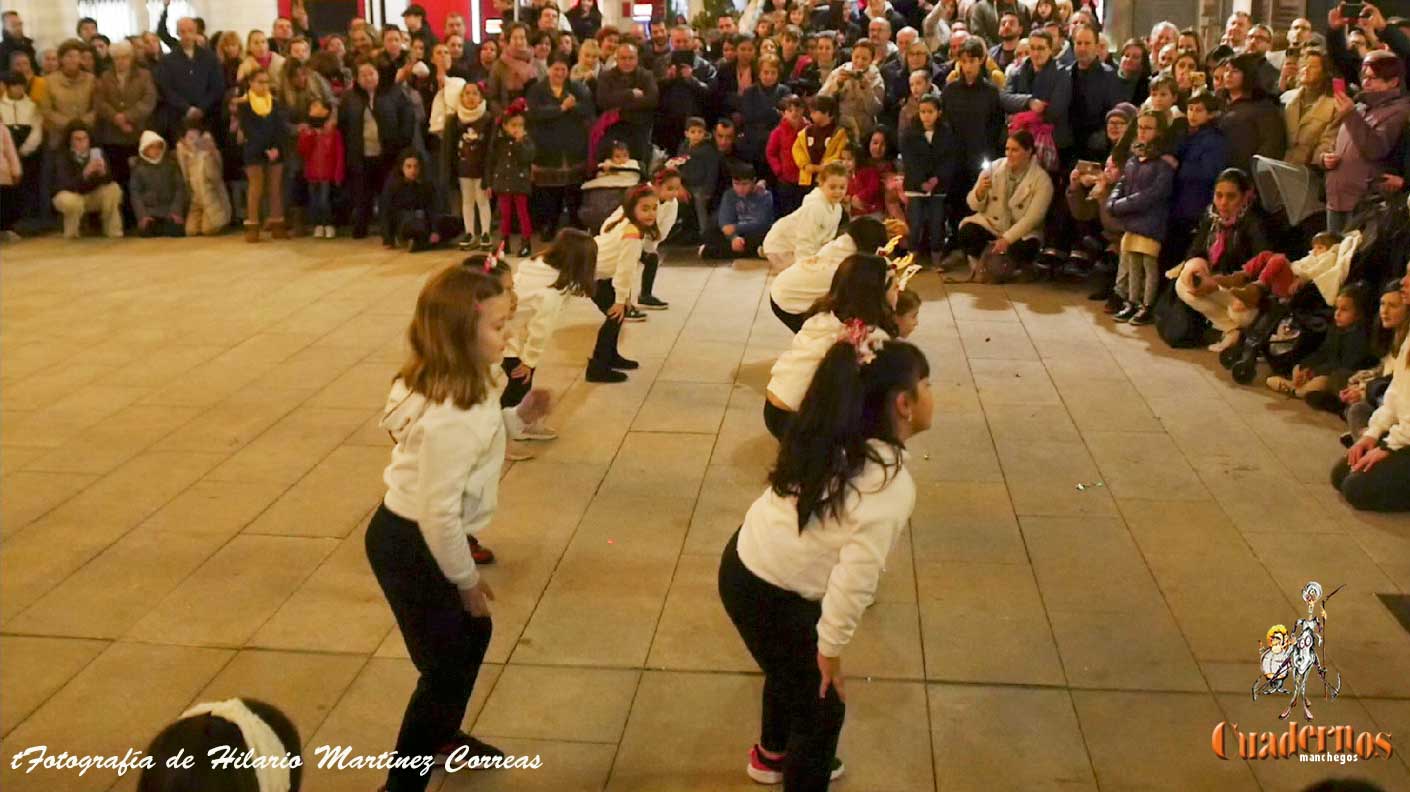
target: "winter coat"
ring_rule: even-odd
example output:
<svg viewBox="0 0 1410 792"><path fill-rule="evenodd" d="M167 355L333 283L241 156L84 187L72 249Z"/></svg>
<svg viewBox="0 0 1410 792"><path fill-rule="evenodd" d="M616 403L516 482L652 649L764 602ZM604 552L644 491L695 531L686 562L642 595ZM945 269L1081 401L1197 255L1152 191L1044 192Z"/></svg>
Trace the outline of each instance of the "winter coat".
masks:
<svg viewBox="0 0 1410 792"><path fill-rule="evenodd" d="M770 134L765 152L767 164L778 180L785 183L797 185L800 180L799 166L793 155L794 145L803 128L795 128L781 120Z"/></svg>
<svg viewBox="0 0 1410 792"><path fill-rule="evenodd" d="M159 114L168 129L178 129L181 120L192 106L198 108L209 118L218 117L225 86L222 68L215 55L209 48L197 47L189 59L183 50L178 48L162 56L155 68L154 75L159 97Z"/></svg>
<svg viewBox="0 0 1410 792"><path fill-rule="evenodd" d="M536 149L533 139L527 136L518 142L500 133L496 133L490 152L490 178L489 187L497 194L528 194L532 191L531 176L531 167L535 157Z"/></svg>
<svg viewBox="0 0 1410 792"><path fill-rule="evenodd" d="M93 98L97 79L91 74L82 72L72 80L66 77L60 71L47 76L48 93L41 105L45 123L45 133L51 148L56 148L67 143L62 139L65 127L74 120L81 120L92 129L96 119Z"/></svg>
<svg viewBox="0 0 1410 792"><path fill-rule="evenodd" d="M1234 102L1225 109L1216 122L1228 140L1228 167L1236 167L1252 175L1252 158L1256 155L1277 159L1283 156L1287 150L1285 126L1280 107L1272 99L1248 99Z"/></svg>
<svg viewBox="0 0 1410 792"><path fill-rule="evenodd" d="M43 141L44 133L42 117L34 101L25 95L18 101L10 100L8 96L0 92L0 124L4 124L11 133L12 139L18 148L18 154L22 159L29 156L38 150Z"/></svg>
<svg viewBox="0 0 1410 792"><path fill-rule="evenodd" d="M569 80L565 82L562 96L555 96L547 79L534 83L527 93L527 116L528 130L536 148L535 164L545 168L573 168L580 171L587 158L588 133L597 116L591 92L583 83ZM562 109L562 103L570 94L575 100L574 106L566 111Z"/></svg>
<svg viewBox="0 0 1410 792"><path fill-rule="evenodd" d="M816 126L810 124L797 134L793 147L793 156L796 166L800 169L798 183L803 186L811 186L814 182L814 176L800 170L808 164L821 166L840 159L842 151L850 144L850 138L847 129L840 125L833 126L833 131L827 139L823 155L820 160L814 161L810 152L810 143L814 142Z"/></svg>
<svg viewBox="0 0 1410 792"><path fill-rule="evenodd" d="M286 157L288 121L287 111L279 101L275 98L271 111L265 116L261 117L252 110L248 102L241 102L237 111L244 142L242 148L242 158L245 165L264 165L271 164L266 152L272 148L280 149L281 154L278 163L282 164Z"/></svg>
<svg viewBox="0 0 1410 792"><path fill-rule="evenodd" d="M1042 239L1044 220L1053 196L1053 185L1050 177L1036 161L1030 161L1026 172L1007 198L1009 174L1007 159L1002 157L990 166L991 184L983 199L978 196L978 181L967 196L967 205L976 213L963 219L961 225L975 223L1012 243L1025 239Z"/></svg>
<svg viewBox="0 0 1410 792"><path fill-rule="evenodd" d="M1376 180L1389 169L1394 160L1393 155L1401 139L1410 111L1410 99L1401 90L1380 92L1362 92L1354 110L1343 119L1332 153L1340 157L1338 166L1326 173L1327 206L1334 211L1352 211L1361 196L1373 190Z"/></svg>
<svg viewBox="0 0 1410 792"><path fill-rule="evenodd" d="M8 128L0 124L0 186L11 187L19 184L22 179L23 170L18 154Z"/></svg>
<svg viewBox="0 0 1410 792"><path fill-rule="evenodd" d="M1216 238L1213 216L1207 210L1200 221L1185 258L1202 258L1209 261L1211 273L1226 274L1239 271L1244 263L1261 251L1269 249L1261 218L1257 213L1256 208L1250 207L1236 222L1228 234L1222 255L1216 260L1210 260L1209 251Z"/></svg>
<svg viewBox="0 0 1410 792"><path fill-rule="evenodd" d="M185 216L187 206L187 196L184 176L175 157L168 152L159 134L149 130L143 133L140 143L139 155L134 159L129 180L129 195L135 215L139 221L149 217L164 218L174 215ZM141 151L155 142L162 142L162 154L156 162L149 161Z"/></svg>
<svg viewBox="0 0 1410 792"><path fill-rule="evenodd" d="M230 200L223 177L223 166L221 154L210 133L203 133L200 142L194 148L187 145L184 139L177 142L176 157L183 173L191 208L199 207L205 216L206 226L212 228L221 228L228 224L232 215Z"/></svg>
<svg viewBox="0 0 1410 792"><path fill-rule="evenodd" d="M98 77L94 94L94 101L97 117L97 125L94 131L96 141L103 145L136 145L155 111L157 100L156 85L147 69L132 66L126 79L121 85L114 69L106 70ZM114 121L115 115L123 113L134 129L130 132L123 131Z"/></svg>
<svg viewBox="0 0 1410 792"><path fill-rule="evenodd" d="M952 127L959 144L961 173L973 173L978 171L983 160L994 160L1002 155L1006 130L1006 121L1001 107L998 90L981 76L972 85L961 79L947 83L942 92L942 114Z"/></svg>
<svg viewBox="0 0 1410 792"><path fill-rule="evenodd" d="M345 178L345 148L341 135L333 124L326 122L320 127L311 127L299 133L297 145L299 155L303 162L303 176L308 183L325 183L342 184Z"/></svg>
<svg viewBox="0 0 1410 792"><path fill-rule="evenodd" d="M113 181L111 164L107 164L99 174L91 176L85 174L85 170L92 158L92 151L81 160L76 159L71 149L66 146L54 154L53 169L53 190L55 194L62 192L71 192L81 195L85 195Z"/></svg>
<svg viewBox="0 0 1410 792"><path fill-rule="evenodd" d="M1174 154L1179 164L1174 179L1173 198L1171 206L1171 222L1178 225L1193 225L1212 203L1215 182L1218 176L1225 168L1228 161L1228 144L1223 132L1211 122L1186 137Z"/></svg>
<svg viewBox="0 0 1410 792"><path fill-rule="evenodd" d="M1329 143L1335 140L1335 129L1331 136L1326 135L1336 119L1336 110L1333 98L1329 93L1319 97L1304 111L1300 98L1303 88L1296 88L1283 94L1282 100L1286 142L1286 151L1282 159L1296 165L1321 167L1321 154L1330 150L1330 145L1322 146L1322 140L1330 137Z"/></svg>
<svg viewBox="0 0 1410 792"><path fill-rule="evenodd" d="M834 96L838 99L840 124L851 124L861 139L865 139L874 128L876 116L881 110L885 95L885 86L879 71L875 65L871 65L859 75L849 63L833 70L819 91L817 95Z"/></svg>
<svg viewBox="0 0 1410 792"><path fill-rule="evenodd" d="M483 116L468 124L460 122L457 117L451 124L449 115L447 126L458 130L456 153L457 173L458 178L485 179L490 144L494 131L494 118L487 112Z"/></svg>
<svg viewBox="0 0 1410 792"><path fill-rule="evenodd" d="M911 126L901 137L900 145L903 175L903 189L908 192L924 192L924 183L933 177L939 179L932 194L943 194L963 187L956 183L958 178L957 157L959 149L953 131L947 122L940 122L936 127L930 140L926 138L925 131L919 124Z"/></svg>
<svg viewBox="0 0 1410 792"><path fill-rule="evenodd" d="M659 102L659 90L654 77L649 70L640 66L629 75L615 67L604 71L599 75L596 95L598 110L602 112L615 109L619 111L622 122L644 126L651 124ZM637 98L632 93L633 88L643 91L643 97Z"/></svg>
<svg viewBox="0 0 1410 792"><path fill-rule="evenodd" d="M1357 322L1346 328L1331 327L1321 345L1298 365L1318 376L1334 375L1343 380L1356 371L1370 364L1376 358L1371 350L1365 323Z"/></svg>
<svg viewBox="0 0 1410 792"><path fill-rule="evenodd" d="M399 168L388 177L380 197L379 209L383 230L383 243L394 243L402 213L420 211L429 213L434 204L435 192L431 184L423 180L407 183Z"/></svg>
<svg viewBox="0 0 1410 792"><path fill-rule="evenodd" d="M682 142L677 154L688 158L679 168L683 184L689 188L713 190L718 181L722 158L713 141L707 138L696 146L691 146L688 141Z"/></svg>
<svg viewBox="0 0 1410 792"><path fill-rule="evenodd" d="M394 156L412 144L415 138L415 119L410 101L401 90L393 88L386 90L380 90L372 101L372 112L377 124L381 150L384 157ZM364 168L364 143L363 139L364 117L368 104L368 97L359 87L345 93L338 107L339 118L338 127L344 135L345 153L348 174L360 174Z"/></svg>
<svg viewBox="0 0 1410 792"><path fill-rule="evenodd" d="M1069 112L1072 96L1072 80L1070 74L1051 60L1040 72L1034 69L1031 61L1025 61L1015 76L1012 83L1006 84L1000 95L1001 103L1005 112L1011 114L1028 111L1030 100L1037 99L1048 103L1043 113L1043 120L1053 126L1054 143L1060 149L1069 148L1073 143L1073 135L1070 123Z"/></svg>
<svg viewBox="0 0 1410 792"><path fill-rule="evenodd" d="M1084 70L1076 62L1065 69L1070 78L1072 92L1067 117L1071 130L1073 145L1085 150L1096 148L1093 144L1105 140L1105 116L1117 104L1120 90L1115 69L1106 63L1099 62Z"/></svg>
<svg viewBox="0 0 1410 792"><path fill-rule="evenodd" d="M757 84L746 91L740 99L740 112L742 116L742 123L736 145L736 153L739 158L750 163L765 162L765 153L771 133L778 125L782 116L778 103L793 93L781 83L769 89Z"/></svg>
<svg viewBox="0 0 1410 792"><path fill-rule="evenodd" d="M1113 188L1107 203L1108 211L1118 220L1125 231L1158 241L1163 241L1167 230L1168 206L1173 186L1174 169L1161 156L1145 159L1133 155L1128 159L1122 177Z"/></svg>
<svg viewBox="0 0 1410 792"><path fill-rule="evenodd" d="M659 80L659 113L662 118L669 120L683 129L688 118L692 116L709 117L712 103L711 86L693 73L690 78L677 77Z"/></svg>

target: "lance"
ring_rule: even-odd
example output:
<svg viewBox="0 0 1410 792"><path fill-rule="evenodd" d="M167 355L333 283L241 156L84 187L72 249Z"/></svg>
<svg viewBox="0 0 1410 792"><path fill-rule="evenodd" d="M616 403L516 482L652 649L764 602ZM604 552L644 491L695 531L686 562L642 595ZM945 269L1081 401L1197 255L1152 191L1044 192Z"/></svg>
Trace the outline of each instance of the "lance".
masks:
<svg viewBox="0 0 1410 792"><path fill-rule="evenodd" d="M1345 584L1341 584L1323 598L1320 603L1325 617L1326 606L1327 602L1337 593L1344 588ZM1324 655L1326 659L1326 665L1330 666L1329 648L1325 639L1326 623L1324 618L1322 629L1322 636L1324 648ZM1329 700L1330 696L1330 691L1324 675L1323 679L1324 695L1324 700Z"/></svg>

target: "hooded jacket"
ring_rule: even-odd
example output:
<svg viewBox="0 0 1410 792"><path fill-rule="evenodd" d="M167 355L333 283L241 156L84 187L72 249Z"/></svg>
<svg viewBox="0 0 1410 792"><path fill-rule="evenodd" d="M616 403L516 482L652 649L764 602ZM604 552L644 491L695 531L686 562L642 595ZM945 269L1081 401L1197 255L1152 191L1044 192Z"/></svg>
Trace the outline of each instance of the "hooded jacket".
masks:
<svg viewBox="0 0 1410 792"><path fill-rule="evenodd" d="M463 410L448 400L434 404L411 390L398 378L390 389L380 426L396 441L382 478L388 489L384 502L388 509L405 519L416 522L444 577L460 589L473 587L480 579L466 538L480 533L491 521L495 511L507 437L519 437L525 427L514 409L500 410L498 389L478 404Z"/></svg>
<svg viewBox="0 0 1410 792"><path fill-rule="evenodd" d="M1108 212L1118 220L1125 231L1161 242L1166 236L1169 199L1172 191L1174 171L1162 157L1156 156L1148 159L1132 156L1127 161L1122 178L1114 187L1108 201Z"/></svg>
<svg viewBox="0 0 1410 792"><path fill-rule="evenodd" d="M185 180L175 157L168 156L165 140L153 130L146 130L142 135L139 144L139 155L134 161L129 182L129 192L134 212L139 220L149 217L164 218L175 215L182 216L186 215L187 197ZM161 145L161 152L155 159L149 158L145 149L154 144Z"/></svg>
<svg viewBox="0 0 1410 792"><path fill-rule="evenodd" d="M818 250L836 237L842 214L842 205L829 203L820 189L814 189L806 195L798 209L778 220L768 231L761 248L765 255L779 253L792 253L798 259L816 254Z"/></svg>

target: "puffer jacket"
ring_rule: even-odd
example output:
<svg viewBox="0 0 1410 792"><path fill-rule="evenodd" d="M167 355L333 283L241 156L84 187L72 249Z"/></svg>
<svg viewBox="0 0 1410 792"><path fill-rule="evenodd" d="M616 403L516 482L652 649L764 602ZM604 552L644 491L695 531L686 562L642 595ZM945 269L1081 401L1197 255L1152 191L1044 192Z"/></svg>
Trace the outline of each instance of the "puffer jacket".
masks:
<svg viewBox="0 0 1410 792"><path fill-rule="evenodd" d="M1163 241L1167 230L1168 204L1173 187L1174 169L1161 157L1144 158L1133 156L1127 161L1122 178L1114 187L1108 201L1108 210L1121 224L1125 231L1159 241Z"/></svg>
<svg viewBox="0 0 1410 792"><path fill-rule="evenodd" d="M515 141L502 134L497 132L491 147L490 156L490 187L495 193L506 194L529 194L532 188L531 179L531 168L536 152L534 141L526 135L522 140Z"/></svg>
<svg viewBox="0 0 1410 792"><path fill-rule="evenodd" d="M1181 163L1175 175L1171 217L1171 223L1189 225L1197 223L1212 201L1215 181L1228 162L1228 142L1222 131L1211 123L1203 126L1185 138L1176 151L1176 158Z"/></svg>

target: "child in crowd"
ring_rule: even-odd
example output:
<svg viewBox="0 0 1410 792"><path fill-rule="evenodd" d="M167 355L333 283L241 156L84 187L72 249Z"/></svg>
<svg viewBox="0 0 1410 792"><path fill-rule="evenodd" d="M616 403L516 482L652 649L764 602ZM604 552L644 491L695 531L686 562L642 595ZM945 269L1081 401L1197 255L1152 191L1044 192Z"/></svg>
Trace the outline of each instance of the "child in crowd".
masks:
<svg viewBox="0 0 1410 792"><path fill-rule="evenodd" d="M491 369L501 360L511 300L496 277L454 265L433 276L421 291L408 333L410 356L394 378L381 424L396 441L384 477L389 489L367 528L365 542L369 563L394 615L420 678L406 709L395 749L399 756L433 756L438 764L458 750L463 757L502 758L503 752L459 730L493 631L489 602L495 596L476 566L468 538L483 532L494 516L507 439L547 415L550 400L544 391L531 391L516 409L500 409ZM414 765L390 770L387 786L398 789L424 789L430 776Z"/></svg>
<svg viewBox="0 0 1410 792"><path fill-rule="evenodd" d="M894 308L897 293L887 262L879 256L859 252L843 260L834 275L828 294L813 305L809 316L794 338L791 347L780 356L771 370L771 377L765 391L764 418L766 427L774 437L782 439L797 413L821 360L847 326L855 324L855 333L878 342L896 337L899 331L895 323Z"/></svg>
<svg viewBox="0 0 1410 792"><path fill-rule="evenodd" d="M844 162L850 156L851 161L848 191L849 206L848 213L850 217L863 216L882 217L884 210L884 200L881 168L869 158L868 152L859 146L851 146L844 154Z"/></svg>
<svg viewBox="0 0 1410 792"><path fill-rule="evenodd" d="M13 229L20 215L19 211L21 190L19 186L23 178L23 166L8 126L0 123L0 237L5 241L15 241L20 237Z"/></svg>
<svg viewBox="0 0 1410 792"><path fill-rule="evenodd" d="M1178 85L1172 75L1160 73L1151 79L1148 97L1141 110L1153 110L1161 114L1166 124L1167 131L1162 145L1163 151L1172 153L1176 151L1189 130L1189 125L1177 103Z"/></svg>
<svg viewBox="0 0 1410 792"><path fill-rule="evenodd" d="M508 248L513 226L513 217L517 213L521 244L516 254L520 257L528 257L531 253L532 224L528 208L528 197L531 190L531 169L536 151L534 141L527 135L526 118L526 103L517 98L500 117L499 124L490 153L490 187L498 198L502 240Z"/></svg>
<svg viewBox="0 0 1410 792"><path fill-rule="evenodd" d="M184 237L187 197L183 175L174 157L168 155L165 141L157 132L147 130L142 133L139 143L139 155L129 177L129 193L137 221L139 234L144 237Z"/></svg>
<svg viewBox="0 0 1410 792"><path fill-rule="evenodd" d="M770 286L770 301L773 312L790 331L796 334L802 327L815 303L827 295L839 266L845 259L860 253L872 255L885 246L888 238L888 229L882 222L870 217L850 219L845 233L822 247L815 255L801 258L777 275Z"/></svg>
<svg viewBox="0 0 1410 792"><path fill-rule="evenodd" d="M455 104L458 126L461 131L459 142L456 149L458 182L460 187L465 238L459 245L461 250L470 250L477 247L483 250L492 249L490 228L492 224L488 184L486 178L489 143L491 139L493 120L487 111L488 106L483 97L480 83L466 81ZM480 233L476 242L476 229Z"/></svg>
<svg viewBox="0 0 1410 792"><path fill-rule="evenodd" d="M333 239L337 236L334 223L332 191L335 185L342 186L345 176L345 149L342 136L332 119L331 109L319 99L313 99L309 104L307 112L308 123L298 134L298 150L304 164L304 176L309 192L309 216L314 228L313 237Z"/></svg>
<svg viewBox="0 0 1410 792"><path fill-rule="evenodd" d="M1366 289L1361 284L1349 284L1342 288L1336 298L1333 317L1334 324L1318 349L1294 367L1291 379L1275 375L1268 378L1265 384L1272 390L1306 400L1314 392L1339 393L1353 374L1376 359L1371 352L1369 335L1365 320Z"/></svg>
<svg viewBox="0 0 1410 792"><path fill-rule="evenodd" d="M186 124L183 136L177 143L176 155L185 179L186 187L190 200L186 213L186 232L187 236L214 235L221 233L232 219L232 205L223 177L224 168L220 151L211 133L204 131L201 120L191 119Z"/></svg>
<svg viewBox="0 0 1410 792"><path fill-rule="evenodd" d="M913 334L919 323L919 315L922 302L921 298L914 290L904 289L898 295L895 309L898 332L897 338L907 339Z"/></svg>
<svg viewBox="0 0 1410 792"><path fill-rule="evenodd" d="M1280 300L1287 300L1305 281L1298 273L1324 270L1334 264L1343 236L1337 232L1323 231L1313 237L1309 254L1295 263L1290 263L1285 255L1268 250L1262 251L1244 264L1242 270L1227 275L1215 276L1214 281L1221 287L1229 290L1247 311L1257 309L1270 294Z"/></svg>
<svg viewBox="0 0 1410 792"><path fill-rule="evenodd" d="M686 120L685 140L680 146L678 156L684 159L678 167L685 187L694 206L698 232L702 240L710 228L709 205L718 180L721 156L711 137L705 119L698 117L692 117Z"/></svg>
<svg viewBox="0 0 1410 792"><path fill-rule="evenodd" d="M887 558L912 515L916 487L906 467L905 442L931 425L934 402L926 359L916 347L901 341L872 345L869 338L858 334L839 344L834 333L818 365L792 431L783 438L767 489L749 508L742 525L724 549L718 579L722 604L764 675L761 734L750 752L747 774L756 782L820 791L845 771L835 754L844 716L842 655L876 593Z"/></svg>
<svg viewBox="0 0 1410 792"><path fill-rule="evenodd" d="M735 162L730 164L731 188L722 198L718 214L718 227L712 226L707 234L705 244L700 247L699 254L703 259L746 258L756 257L765 235L774 221L774 197L756 178L755 170L747 163Z"/></svg>
<svg viewBox="0 0 1410 792"><path fill-rule="evenodd" d="M266 192L269 200L269 229L273 239L288 239L284 223L283 199L284 147L287 139L288 113L273 93L270 72L256 67L249 78L249 90L239 101L239 115L240 133L244 141L242 153L248 185L245 219L246 242L260 242L261 210Z"/></svg>
<svg viewBox="0 0 1410 792"><path fill-rule="evenodd" d="M383 229L383 245L389 249L406 243L410 253L420 252L439 244L440 236L432 226L429 208L434 206L434 189L423 177L422 161L416 151L408 149L399 154L397 171L390 175L382 193L379 208Z"/></svg>
<svg viewBox="0 0 1410 792"><path fill-rule="evenodd" d="M232 789L263 790L277 789L300 792L303 775L302 763L286 762L286 757L301 758L302 743L297 727L284 712L269 704L253 698L232 698L227 700L199 703L185 710L178 719L161 730L146 749L146 755L153 759L151 767L144 767L136 785L139 792ZM251 764L237 767L220 764L216 759L232 748L235 755L252 757Z"/></svg>
<svg viewBox="0 0 1410 792"><path fill-rule="evenodd" d="M1163 246L1162 267L1175 266L1185 254L1196 228L1212 203L1215 181L1226 166L1228 155L1228 142L1223 132L1215 122L1221 106L1220 100L1209 91L1197 91L1188 99L1185 109L1186 133L1174 151L1179 164L1175 174L1170 212L1167 243Z"/></svg>
<svg viewBox="0 0 1410 792"><path fill-rule="evenodd" d="M645 240L656 236L657 195L653 185L643 184L631 189L624 199L621 216L604 223L602 231L595 239L598 251L593 298L595 304L605 317L597 336L592 356L588 362L586 381L597 383L617 383L627 379L623 371L638 369L638 362L622 357L617 348L621 327L625 319Z"/></svg>
<svg viewBox="0 0 1410 792"><path fill-rule="evenodd" d="M1410 331L1410 311L1399 280L1395 279L1385 284L1380 297L1378 328L1371 341L1372 353L1380 357L1377 365L1357 372L1333 399L1324 397L1332 394L1317 393L1309 394L1308 401L1309 405L1339 412L1344 405L1349 431L1340 438L1347 449L1363 434L1375 409L1381 405L1386 391L1390 385L1396 361Z"/></svg>
<svg viewBox="0 0 1410 792"><path fill-rule="evenodd" d="M1126 229L1121 240L1121 252L1115 292L1125 300L1124 308L1112 317L1119 322L1129 322L1135 326L1154 323L1154 305L1158 294L1160 274L1158 259L1161 244L1165 238L1169 197L1172 189L1174 170L1162 156L1161 144L1167 130L1164 116L1157 109L1140 112L1136 122L1137 133L1121 179L1114 187L1107 204L1108 211Z"/></svg>
<svg viewBox="0 0 1410 792"><path fill-rule="evenodd" d="M819 171L818 186L806 197L798 210L778 220L766 234L761 249L769 261L773 272L783 271L796 260L813 255L824 245L835 238L842 215L842 206L845 199L848 180L847 170L843 163L834 161L829 163Z"/></svg>
<svg viewBox="0 0 1410 792"><path fill-rule="evenodd" d="M837 125L837 102L834 97L820 95L812 98L810 106L811 123L796 135L793 148L793 157L799 171L799 186L806 189L817 181L824 167L840 158L842 152L851 142L847 130Z"/></svg>
<svg viewBox="0 0 1410 792"><path fill-rule="evenodd" d="M4 217L4 229L9 232L17 219L34 215L40 205L39 189L45 151L41 146L44 136L43 118L36 103L27 93L28 81L24 75L14 71L2 71L7 64L0 64L0 78L4 85L4 92L0 96L0 123L8 128L20 162L20 179L6 191L7 200L0 204L0 216Z"/></svg>
<svg viewBox="0 0 1410 792"><path fill-rule="evenodd" d="M945 243L945 209L948 193L957 187L959 150L951 126L942 119L942 101L937 94L928 94L919 101L915 123L903 131L901 141L901 156L909 235L908 248L923 263L928 257L932 264L938 265Z"/></svg>
<svg viewBox="0 0 1410 792"><path fill-rule="evenodd" d="M910 73L908 80L908 96L899 109L897 127L903 134L913 126L917 118L922 101L927 96L939 97L939 92L932 81L930 72L923 70L917 70Z"/></svg>
<svg viewBox="0 0 1410 792"><path fill-rule="evenodd" d="M806 190L800 186L800 167L794 156L794 144L805 125L804 116L805 101L795 96L791 96L780 102L781 120L769 135L764 157L775 178L776 216L783 216L796 210L802 201Z"/></svg>
<svg viewBox="0 0 1410 792"><path fill-rule="evenodd" d="M500 401L502 407L516 407L532 389L535 372L547 343L556 329L564 309L574 296L591 297L596 289L594 277L598 253L593 237L577 229L565 228L559 230L554 240L539 255L522 261L515 276L515 291L519 298L510 323L502 367L508 381ZM526 434L525 439L552 439L551 432L541 432L536 437Z"/></svg>

